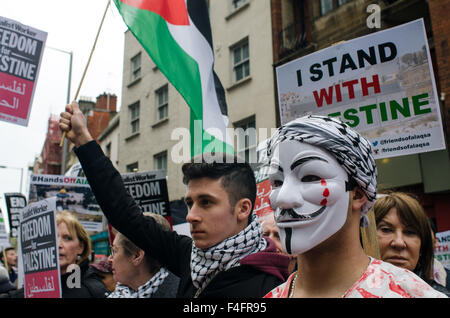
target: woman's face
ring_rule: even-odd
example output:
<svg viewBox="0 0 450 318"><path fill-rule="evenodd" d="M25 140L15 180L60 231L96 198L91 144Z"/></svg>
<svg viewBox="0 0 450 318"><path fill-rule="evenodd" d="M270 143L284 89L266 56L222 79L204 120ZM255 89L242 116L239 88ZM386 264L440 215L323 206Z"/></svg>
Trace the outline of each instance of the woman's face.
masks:
<svg viewBox="0 0 450 318"><path fill-rule="evenodd" d="M114 279L115 281L128 286L132 276L134 275L134 267L131 262L132 257L126 254L123 246L121 245L119 236L116 236L114 240L112 248L111 247L112 254L109 258L109 260L112 264L112 268Z"/></svg>
<svg viewBox="0 0 450 318"><path fill-rule="evenodd" d="M58 226L58 235L59 257L61 273L62 274L66 273L67 267L71 264L75 264L77 259L78 255L82 254L84 247L82 242L80 242L77 236L73 237L70 233L65 222L61 222Z"/></svg>
<svg viewBox="0 0 450 318"><path fill-rule="evenodd" d="M411 227L404 225L399 218L397 212L396 208L392 208L386 215L377 225L377 232L381 259L399 267L413 271L416 267L419 259L421 244L421 240L416 230Z"/></svg>

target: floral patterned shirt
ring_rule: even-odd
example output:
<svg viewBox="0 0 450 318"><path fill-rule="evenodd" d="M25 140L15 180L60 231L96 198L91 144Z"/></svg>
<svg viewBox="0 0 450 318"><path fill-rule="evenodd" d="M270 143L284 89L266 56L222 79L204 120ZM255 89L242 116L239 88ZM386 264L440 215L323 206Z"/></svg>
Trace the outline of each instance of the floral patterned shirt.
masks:
<svg viewBox="0 0 450 318"><path fill-rule="evenodd" d="M410 271L376 259L370 258L370 263L366 270L358 281L351 287L347 290L343 296L345 298L448 298L445 295L435 290L416 275ZM290 287L295 276L295 273L292 273L286 282L269 292L264 298L288 298Z"/></svg>

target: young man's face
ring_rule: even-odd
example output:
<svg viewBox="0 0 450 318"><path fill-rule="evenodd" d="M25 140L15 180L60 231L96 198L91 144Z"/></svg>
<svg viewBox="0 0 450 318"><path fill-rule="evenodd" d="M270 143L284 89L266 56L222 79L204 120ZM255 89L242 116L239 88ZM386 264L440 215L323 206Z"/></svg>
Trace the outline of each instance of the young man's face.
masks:
<svg viewBox="0 0 450 318"><path fill-rule="evenodd" d="M237 213L234 208L230 204L228 194L221 184L221 179L199 178L190 180L187 187L187 192L185 196L185 202L188 207L188 213L186 219L190 224L191 235L196 246L201 249L206 249L216 245L222 241L240 232L241 230L238 223Z"/></svg>
<svg viewBox="0 0 450 318"><path fill-rule="evenodd" d="M341 167L333 156L323 149L304 143L290 140L279 143L274 150L271 160L270 179L272 186L272 191L270 197L272 207L275 211L275 219L280 232L280 236L284 251L290 254L301 254L316 246L336 233L346 222L349 203L349 192L346 192L346 183L348 176L345 170Z"/></svg>

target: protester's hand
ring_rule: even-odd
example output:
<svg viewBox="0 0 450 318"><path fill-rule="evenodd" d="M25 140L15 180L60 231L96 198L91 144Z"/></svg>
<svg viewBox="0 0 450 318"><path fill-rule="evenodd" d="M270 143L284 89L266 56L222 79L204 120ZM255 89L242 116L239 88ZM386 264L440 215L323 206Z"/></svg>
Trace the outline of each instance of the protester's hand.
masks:
<svg viewBox="0 0 450 318"><path fill-rule="evenodd" d="M66 137L78 147L92 140L93 139L88 130L86 121L85 117L79 108L78 103L74 101L70 104L66 106L66 111L60 114L59 126L62 131L66 133Z"/></svg>

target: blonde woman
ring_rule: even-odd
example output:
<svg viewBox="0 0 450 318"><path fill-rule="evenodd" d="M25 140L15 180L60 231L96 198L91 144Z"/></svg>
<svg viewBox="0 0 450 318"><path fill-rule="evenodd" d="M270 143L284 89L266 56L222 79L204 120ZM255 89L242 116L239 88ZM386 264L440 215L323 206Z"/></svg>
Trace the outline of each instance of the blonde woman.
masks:
<svg viewBox="0 0 450 318"><path fill-rule="evenodd" d="M91 253L91 243L89 235L79 221L69 211L64 211L57 214L58 238L59 257L61 274L62 298L104 298L108 292L107 288L103 283L101 279L89 265L89 257ZM78 275L76 267L71 264L76 264L79 269L80 279L77 285L77 278L73 275Z"/></svg>
<svg viewBox="0 0 450 318"><path fill-rule="evenodd" d="M108 291L101 279L89 265L89 257L91 253L91 242L88 234L79 221L68 211L58 212L56 217L58 232L58 244L61 280L62 298L105 298L108 293ZM9 298L24 298L24 288L10 292L2 297Z"/></svg>

